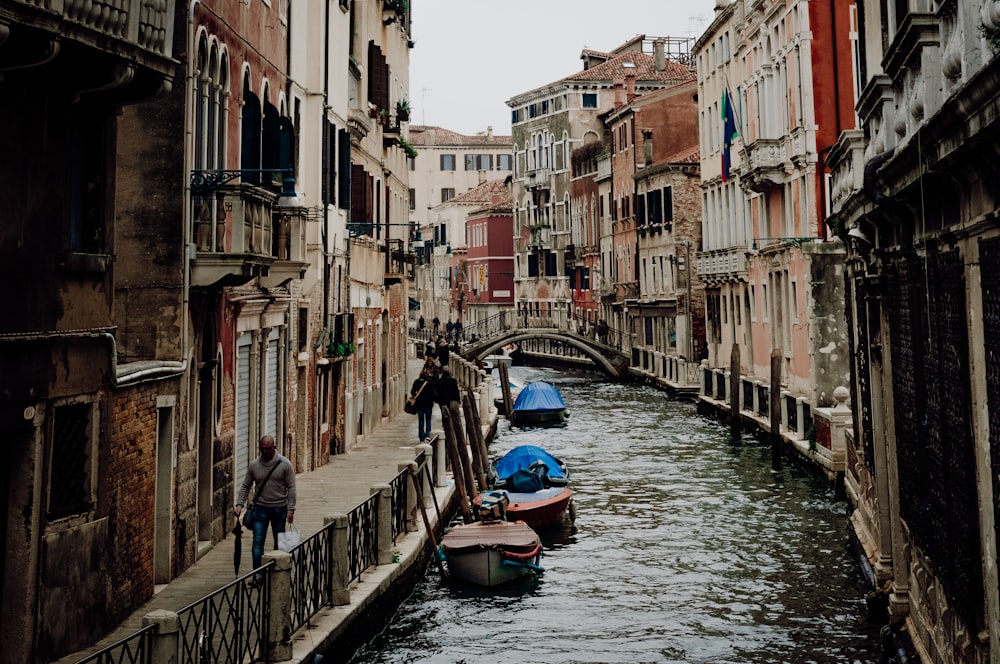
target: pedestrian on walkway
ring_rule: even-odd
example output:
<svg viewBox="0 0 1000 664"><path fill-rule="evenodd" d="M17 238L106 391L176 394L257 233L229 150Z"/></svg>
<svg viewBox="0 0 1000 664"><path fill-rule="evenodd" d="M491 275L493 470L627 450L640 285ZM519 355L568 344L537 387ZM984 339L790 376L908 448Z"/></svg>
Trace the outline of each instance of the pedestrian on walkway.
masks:
<svg viewBox="0 0 1000 664"><path fill-rule="evenodd" d="M271 526L274 548L277 548L277 534L285 531L285 523L293 524L296 501L295 473L289 460L276 452L275 442L273 436L265 435L259 441L259 457L250 463L240 489L234 509L234 513L238 519L242 512L252 485L254 489L252 505L252 528L253 534L252 553L253 566L256 570L261 566L267 528Z"/></svg>
<svg viewBox="0 0 1000 664"><path fill-rule="evenodd" d="M436 378L434 369L425 365L420 374L411 387L410 395L415 398L415 406L418 419L418 439L422 442L426 442L430 437L433 406L435 402L435 386Z"/></svg>
<svg viewBox="0 0 1000 664"><path fill-rule="evenodd" d="M437 360L441 366L445 366L449 363L450 355L450 348L447 339L439 336L437 344Z"/></svg>
<svg viewBox="0 0 1000 664"><path fill-rule="evenodd" d="M442 367L440 370L440 377L437 382L436 386L436 398L441 410L443 419L447 419L451 413L457 414L459 411L461 397L457 380L452 375L449 367Z"/></svg>

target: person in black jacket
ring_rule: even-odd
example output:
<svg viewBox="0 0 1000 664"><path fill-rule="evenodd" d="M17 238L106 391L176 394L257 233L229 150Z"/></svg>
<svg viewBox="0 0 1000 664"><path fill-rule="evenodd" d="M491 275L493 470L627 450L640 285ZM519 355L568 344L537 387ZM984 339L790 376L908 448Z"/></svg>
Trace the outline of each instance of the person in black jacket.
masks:
<svg viewBox="0 0 1000 664"><path fill-rule="evenodd" d="M418 418L418 437L421 442L427 441L430 437L432 412L435 401L435 378L433 370L429 367L425 367L412 385L410 393L415 400L415 406Z"/></svg>
<svg viewBox="0 0 1000 664"><path fill-rule="evenodd" d="M454 413L459 413L461 397L458 384L456 379L452 375L449 367L442 367L440 370L440 376L437 382L436 389L436 400L441 408L442 414L442 418L446 418L450 415L449 410Z"/></svg>
<svg viewBox="0 0 1000 664"><path fill-rule="evenodd" d="M450 348L447 339L439 336L437 344L437 360L441 366L445 366L448 364L450 357Z"/></svg>

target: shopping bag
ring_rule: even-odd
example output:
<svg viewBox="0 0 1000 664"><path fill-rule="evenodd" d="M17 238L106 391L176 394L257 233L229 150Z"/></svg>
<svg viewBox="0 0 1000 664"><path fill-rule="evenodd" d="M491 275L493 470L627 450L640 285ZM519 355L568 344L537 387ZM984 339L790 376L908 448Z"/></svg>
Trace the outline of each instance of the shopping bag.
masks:
<svg viewBox="0 0 1000 664"><path fill-rule="evenodd" d="M278 533L277 538L278 549L282 551L289 552L301 542L300 532L292 526L293 529Z"/></svg>

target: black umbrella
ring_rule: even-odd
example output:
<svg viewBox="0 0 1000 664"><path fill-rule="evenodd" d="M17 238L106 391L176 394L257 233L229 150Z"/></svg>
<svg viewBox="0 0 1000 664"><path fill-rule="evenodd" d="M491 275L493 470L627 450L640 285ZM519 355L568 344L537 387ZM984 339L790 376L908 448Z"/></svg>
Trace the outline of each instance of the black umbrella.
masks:
<svg viewBox="0 0 1000 664"><path fill-rule="evenodd" d="M242 539L241 541L242 530L239 519L237 517L236 524L231 532L235 535L233 560L234 564L234 574L238 575L242 553Z"/></svg>

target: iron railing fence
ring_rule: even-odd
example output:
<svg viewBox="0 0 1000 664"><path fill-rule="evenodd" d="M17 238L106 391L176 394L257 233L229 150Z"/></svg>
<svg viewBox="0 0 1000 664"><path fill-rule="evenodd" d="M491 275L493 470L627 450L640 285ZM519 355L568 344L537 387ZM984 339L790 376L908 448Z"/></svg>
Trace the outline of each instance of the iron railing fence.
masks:
<svg viewBox="0 0 1000 664"><path fill-rule="evenodd" d="M359 580L363 572L370 566L377 564L378 500L380 495L375 493L351 510L348 514L348 558L349 584Z"/></svg>
<svg viewBox="0 0 1000 664"><path fill-rule="evenodd" d="M270 574L260 572L274 564L270 563L239 578L209 595L179 610L178 614L180 625L180 645L179 664L237 664L256 661L264 657L264 648L269 622ZM258 583L252 583L256 574L262 580Z"/></svg>
<svg viewBox="0 0 1000 664"><path fill-rule="evenodd" d="M78 664L152 664L151 657L151 641L156 625L148 625L138 631L79 661Z"/></svg>
<svg viewBox="0 0 1000 664"><path fill-rule="evenodd" d="M180 622L180 664L237 663L257 661L263 657L270 621L267 608L270 604L270 574L266 573L273 561L253 571L178 611ZM308 623L310 619L331 602L334 588L334 531L336 524L332 521L291 550L291 628L293 633ZM349 585L359 580L363 572L378 563L378 506L380 494L375 493L347 512ZM151 664L151 644L156 625L150 625L82 660L77 664ZM406 531L407 507L412 489L406 468L392 480L391 510L393 525L393 542ZM431 458L422 452L416 459L418 480L434 486ZM257 586L251 583L252 576L262 573L263 582ZM440 524L441 512L432 489L433 504Z"/></svg>
<svg viewBox="0 0 1000 664"><path fill-rule="evenodd" d="M392 543L396 543L398 537L406 533L408 499L410 492L409 468L407 467L398 473L389 483L392 488L391 509L391 529Z"/></svg>
<svg viewBox="0 0 1000 664"><path fill-rule="evenodd" d="M305 625L321 608L329 603L333 592L334 528L334 524L330 523L314 534L304 540L292 550L291 581L291 629L293 633Z"/></svg>

